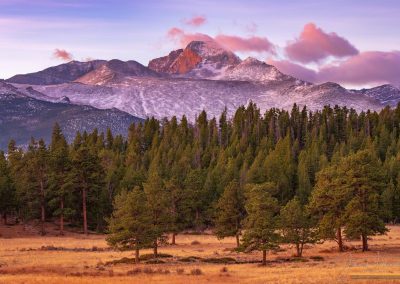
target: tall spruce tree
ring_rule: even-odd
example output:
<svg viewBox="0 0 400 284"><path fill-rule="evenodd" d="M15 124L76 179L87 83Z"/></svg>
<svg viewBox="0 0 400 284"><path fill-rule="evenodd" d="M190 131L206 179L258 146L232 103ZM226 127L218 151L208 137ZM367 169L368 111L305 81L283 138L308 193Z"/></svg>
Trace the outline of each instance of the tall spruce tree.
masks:
<svg viewBox="0 0 400 284"><path fill-rule="evenodd" d="M81 199L83 227L83 231L85 235L88 235L88 205L89 197L93 196L95 200L99 193L104 187L104 172L101 166L99 158L96 154L91 151L87 144L84 142L76 146L76 150L72 151L72 166L68 176L68 183L76 190L81 193Z"/></svg>
<svg viewBox="0 0 400 284"><path fill-rule="evenodd" d="M69 187L67 181L67 176L71 166L69 154L69 148L66 140L61 130L60 126L56 123L53 128L52 137L49 152L49 185L52 195L52 201L57 209L53 213L54 215L59 216L59 225L60 235L64 235L64 217L72 214L72 209L66 203L66 199L71 196L72 192Z"/></svg>
<svg viewBox="0 0 400 284"><path fill-rule="evenodd" d="M155 239L154 237L153 244L154 256L157 257L158 253L158 247L159 243L164 243L167 237L166 233L171 231L172 222L173 220L171 214L171 207L172 203L170 197L163 181L159 173L158 166L158 159L155 159L152 164L149 171L149 175L147 181L143 185L147 203L149 213L150 213L152 225L152 229L155 234Z"/></svg>
<svg viewBox="0 0 400 284"><path fill-rule="evenodd" d="M2 216L4 224L7 225L7 218L8 214L15 212L16 202L15 187L11 175L8 163L6 159L3 151L0 151L0 213Z"/></svg>

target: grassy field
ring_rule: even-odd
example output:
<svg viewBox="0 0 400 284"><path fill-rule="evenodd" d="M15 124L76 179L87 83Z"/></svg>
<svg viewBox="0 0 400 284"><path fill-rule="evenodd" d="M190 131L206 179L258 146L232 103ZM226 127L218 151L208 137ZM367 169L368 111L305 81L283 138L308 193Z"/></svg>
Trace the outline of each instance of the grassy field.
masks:
<svg viewBox="0 0 400 284"><path fill-rule="evenodd" d="M212 235L177 235L177 245L164 245L158 251L173 256L168 258L159 258L166 263L152 264L141 263L137 265L128 262L134 253L113 251L108 248L103 235L92 235L85 237L76 233L69 233L65 236L59 238L54 230L44 237L37 236L34 232L23 230L21 226L2 227L0 231L0 283L167 283L320 283L400 283L400 226L389 226L390 231L387 235L375 237L370 242L371 251L362 254L359 242L347 242L348 251L344 253L337 253L335 243L327 242L306 248L302 259L293 258L294 249L284 245L279 252L268 254L269 264L263 268L256 261L260 260L261 254L257 252L246 254L232 251L235 245L234 239L219 240ZM127 257L127 263L112 263ZM141 254L150 254L152 250L143 250ZM240 263L230 263L234 260Z"/></svg>

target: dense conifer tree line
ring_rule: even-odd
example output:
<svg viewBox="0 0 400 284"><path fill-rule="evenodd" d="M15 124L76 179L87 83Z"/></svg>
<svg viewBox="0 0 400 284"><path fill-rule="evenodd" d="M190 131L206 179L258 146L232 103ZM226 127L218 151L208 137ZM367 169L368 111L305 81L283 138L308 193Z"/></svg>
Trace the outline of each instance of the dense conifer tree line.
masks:
<svg viewBox="0 0 400 284"><path fill-rule="evenodd" d="M175 235L185 230L197 230L212 229L219 238L236 237L238 248L245 250L262 250L265 259L266 251L276 248L281 242L295 245L297 255L301 256L305 244L330 239L337 241L339 250L345 250L345 239L360 239L364 251L368 249L368 237L386 232L385 223L397 223L400 217L400 106L395 109L384 108L380 113L368 111L358 113L351 109L327 106L321 111L312 112L294 105L291 111L270 109L263 113L251 102L247 107L240 107L231 119L225 110L219 118L209 118L204 110L192 124L185 117L157 120L151 117L141 124L131 125L127 139L108 133L78 133L72 144L68 145L59 126L55 124L50 145L33 139L27 149L19 149L11 139L7 153L0 153L0 211L5 223L10 215L22 223L33 219L41 221L40 234L46 234L45 221L56 220L62 235L65 224L80 227L86 235L89 231L110 232L108 242L115 247L136 250L138 258L140 248L152 247L156 255L158 246L170 236L175 244Z"/></svg>

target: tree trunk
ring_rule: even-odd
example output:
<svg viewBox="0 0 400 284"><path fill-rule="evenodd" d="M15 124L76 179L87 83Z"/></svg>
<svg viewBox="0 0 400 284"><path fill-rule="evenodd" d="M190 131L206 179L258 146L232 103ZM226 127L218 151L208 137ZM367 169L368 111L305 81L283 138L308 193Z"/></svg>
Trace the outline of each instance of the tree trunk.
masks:
<svg viewBox="0 0 400 284"><path fill-rule="evenodd" d="M340 226L337 230L337 238L338 242L339 252L343 252L344 251L343 242L341 230L341 228Z"/></svg>
<svg viewBox="0 0 400 284"><path fill-rule="evenodd" d="M176 245L176 233L172 233L172 238L171 243L172 245Z"/></svg>
<svg viewBox="0 0 400 284"><path fill-rule="evenodd" d="M199 214L200 216L199 211L200 210L196 209L195 218L195 222L196 232L200 232L199 219Z"/></svg>
<svg viewBox="0 0 400 284"><path fill-rule="evenodd" d="M136 248L135 251L135 263L138 264L139 264L140 260L139 252L139 248Z"/></svg>
<svg viewBox="0 0 400 284"><path fill-rule="evenodd" d="M154 241L154 245L153 249L154 253L154 258L157 258L158 256L158 246L157 241L158 240Z"/></svg>
<svg viewBox="0 0 400 284"><path fill-rule="evenodd" d="M84 234L87 235L88 235L87 218L86 198L86 188L84 187L82 191L82 201L83 219L83 224Z"/></svg>
<svg viewBox="0 0 400 284"><path fill-rule="evenodd" d="M64 217L63 213L64 207L64 202L63 198L61 198L60 205L61 212L60 217L60 235L64 235Z"/></svg>
<svg viewBox="0 0 400 284"><path fill-rule="evenodd" d="M41 202L41 234L42 236L46 234L45 229L45 201L44 190L44 186L43 181L40 181L40 186Z"/></svg>
<svg viewBox="0 0 400 284"><path fill-rule="evenodd" d="M304 249L304 243L301 243L300 248L300 253L299 257L302 257L303 247Z"/></svg>
<svg viewBox="0 0 400 284"><path fill-rule="evenodd" d="M267 253L266 255L267 251L265 249L261 252L263 252L263 256L262 263L263 266L266 266L266 257Z"/></svg>
<svg viewBox="0 0 400 284"><path fill-rule="evenodd" d="M368 240L366 235L362 234L362 248L363 246L362 251L364 252L369 250L368 247Z"/></svg>
<svg viewBox="0 0 400 284"><path fill-rule="evenodd" d="M236 235L236 245L238 249L240 245L240 237L238 232Z"/></svg>
<svg viewBox="0 0 400 284"><path fill-rule="evenodd" d="M298 243L296 243L296 257L301 257L300 244Z"/></svg>

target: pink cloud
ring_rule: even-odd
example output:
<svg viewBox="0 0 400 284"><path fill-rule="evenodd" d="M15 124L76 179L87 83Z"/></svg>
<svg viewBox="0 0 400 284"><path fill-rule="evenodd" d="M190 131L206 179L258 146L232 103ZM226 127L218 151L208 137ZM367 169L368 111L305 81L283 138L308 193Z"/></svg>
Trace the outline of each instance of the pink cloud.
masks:
<svg viewBox="0 0 400 284"><path fill-rule="evenodd" d="M303 63L319 62L330 56L340 58L357 55L359 52L349 41L335 33L327 33L320 29L313 23L307 23L305 26L299 38L289 43L285 49L287 55L289 59Z"/></svg>
<svg viewBox="0 0 400 284"><path fill-rule="evenodd" d="M397 86L400 85L400 51L385 52L375 51L363 52L344 61L336 65L331 64L323 66L317 71L308 68L298 64L285 60L280 61L271 59L266 62L278 68L281 72L309 82L317 83L321 83L329 81L344 84L356 86L375 85L390 83Z"/></svg>
<svg viewBox="0 0 400 284"><path fill-rule="evenodd" d="M283 73L289 75L290 75L296 78L310 82L315 82L317 78L317 72L313 70L298 64L291 62L287 60L278 60L268 59L267 63L274 66Z"/></svg>
<svg viewBox="0 0 400 284"><path fill-rule="evenodd" d="M187 33L181 29L175 27L170 29L167 33L167 37L171 40L172 40L178 43L180 47L186 47L190 42L195 41L211 41L214 39L213 38L205 34L199 33Z"/></svg>
<svg viewBox="0 0 400 284"><path fill-rule="evenodd" d="M336 66L329 65L321 68L318 74L317 80L320 82L327 81L332 81L340 83L359 85L368 84L380 84L389 83L399 85L400 83L400 51L385 52L375 51L371 51L367 52L363 52L355 56L350 58Z"/></svg>
<svg viewBox="0 0 400 284"><path fill-rule="evenodd" d="M263 37L254 36L246 38L241 37L237 36L226 35L220 34L215 37L215 41L221 45L234 52L238 51L241 52L266 52L275 53L275 47L267 38Z"/></svg>
<svg viewBox="0 0 400 284"><path fill-rule="evenodd" d="M73 58L72 54L63 49L55 49L53 53L53 57L59 59L60 59L64 61L71 61Z"/></svg>
<svg viewBox="0 0 400 284"><path fill-rule="evenodd" d="M214 41L226 48L234 52L238 51L241 52L266 52L275 53L274 46L267 38L254 36L246 38L235 36L220 34L214 38L205 34L199 33L187 33L183 30L175 27L170 29L167 33L168 38L179 43L180 47L184 47L192 41Z"/></svg>
<svg viewBox="0 0 400 284"><path fill-rule="evenodd" d="M207 20L206 19L204 16L196 16L189 19L184 20L184 23L187 25L197 27L201 26L206 23Z"/></svg>

